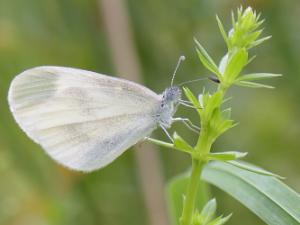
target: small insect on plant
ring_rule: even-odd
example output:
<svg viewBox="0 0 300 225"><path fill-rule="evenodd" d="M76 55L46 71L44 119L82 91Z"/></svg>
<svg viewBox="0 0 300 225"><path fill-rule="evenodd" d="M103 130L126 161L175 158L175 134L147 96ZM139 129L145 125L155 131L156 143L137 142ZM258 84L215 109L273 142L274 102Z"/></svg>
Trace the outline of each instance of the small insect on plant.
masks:
<svg viewBox="0 0 300 225"><path fill-rule="evenodd" d="M238 9L236 14L232 13L232 27L227 33L221 21L217 16L217 23L228 50L217 64L195 38L196 50L201 63L214 75L208 78L216 83L216 91L212 93L204 90L197 97L186 87L182 88L187 100L182 99L181 85L174 86L173 82L176 71L184 57L180 57L172 78L171 85L160 95L141 85L129 81L79 69L51 66L42 66L27 70L15 77L10 86L8 100L11 111L15 119L25 133L45 150L47 154L59 163L71 169L88 172L96 170L109 164L131 146L144 139L161 146L177 150L190 155L192 164L191 169L171 180L167 186L169 212L174 225L220 225L226 223L232 215L215 217L216 201L213 197L210 201L208 193L198 188L207 183L214 185L231 195L252 211L266 223L272 225L292 225L300 224L300 196L281 182L281 177L250 164L237 160L247 155L243 152L211 152L212 147L217 138L237 124L231 119L231 108L223 108L228 89L234 85L253 88L274 88L268 85L255 82L259 80L281 76L273 73L259 73L243 74L244 67L255 58L249 56L249 50L269 39L270 36L261 38L263 20L251 7ZM176 121L181 121L191 130L199 134L196 144L190 144L175 132L171 136L167 130ZM179 104L195 109L200 118L199 126L195 125L188 119L173 116ZM162 128L166 134L168 142L148 137L158 127Z"/></svg>

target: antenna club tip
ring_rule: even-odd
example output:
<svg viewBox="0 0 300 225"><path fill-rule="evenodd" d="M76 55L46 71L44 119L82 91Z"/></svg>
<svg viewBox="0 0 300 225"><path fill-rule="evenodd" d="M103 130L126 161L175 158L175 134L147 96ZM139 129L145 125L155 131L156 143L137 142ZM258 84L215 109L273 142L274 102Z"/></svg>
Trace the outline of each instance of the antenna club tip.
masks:
<svg viewBox="0 0 300 225"><path fill-rule="evenodd" d="M180 61L183 61L187 58L183 55L180 56Z"/></svg>

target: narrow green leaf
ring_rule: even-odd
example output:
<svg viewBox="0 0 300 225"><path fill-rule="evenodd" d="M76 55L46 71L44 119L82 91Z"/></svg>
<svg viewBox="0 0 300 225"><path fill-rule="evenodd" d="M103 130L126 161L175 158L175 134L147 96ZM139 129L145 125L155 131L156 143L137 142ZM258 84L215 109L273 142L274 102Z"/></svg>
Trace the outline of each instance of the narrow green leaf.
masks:
<svg viewBox="0 0 300 225"><path fill-rule="evenodd" d="M223 98L222 104L223 104L233 99L231 98L233 97L228 97L224 99Z"/></svg>
<svg viewBox="0 0 300 225"><path fill-rule="evenodd" d="M213 153L209 153L207 157L208 157L209 160L214 160L225 161L229 161L244 157L249 153L245 152L231 151L230 151L226 152L221 152Z"/></svg>
<svg viewBox="0 0 300 225"><path fill-rule="evenodd" d="M224 75L223 75L225 80L234 81L238 75L239 75L243 68L247 63L248 59L248 55L247 51L243 48L241 48L236 50L229 56L229 57L227 65L225 69Z"/></svg>
<svg viewBox="0 0 300 225"><path fill-rule="evenodd" d="M219 67L218 68L221 74L224 74L226 68L228 63L228 54L227 54L223 56L219 64Z"/></svg>
<svg viewBox="0 0 300 225"><path fill-rule="evenodd" d="M232 214L229 214L228 216L221 218L221 220L216 224L214 225L223 225L224 224L231 218Z"/></svg>
<svg viewBox="0 0 300 225"><path fill-rule="evenodd" d="M189 179L189 173L183 173L171 179L168 183L166 187L167 200L167 204L170 215L171 221L173 225L179 225L179 219L181 216L183 205L183 200L184 194L186 191L187 186ZM195 205L196 203L196 208L201 209L203 208L206 203L209 199L210 193L209 195L209 190L207 184L204 182L200 182L199 187L196 198Z"/></svg>
<svg viewBox="0 0 300 225"><path fill-rule="evenodd" d="M256 55L253 55L248 61L246 65L250 64L256 57Z"/></svg>
<svg viewBox="0 0 300 225"><path fill-rule="evenodd" d="M255 31L247 35L247 36L244 41L247 43L252 43L261 35L262 31L263 30L257 30L259 31ZM251 44L250 45L251 47Z"/></svg>
<svg viewBox="0 0 300 225"><path fill-rule="evenodd" d="M174 143L174 147L178 149L180 149L185 152L192 153L194 150L192 146L191 146L182 138L175 132L173 135Z"/></svg>
<svg viewBox="0 0 300 225"><path fill-rule="evenodd" d="M219 29L223 38L226 43L227 45L228 43L228 38L226 32L222 23L218 16L219 15L216 15L216 19L218 24Z"/></svg>
<svg viewBox="0 0 300 225"><path fill-rule="evenodd" d="M249 48L251 48L257 46L270 39L272 36L268 36L263 38L262 38L255 41L251 44Z"/></svg>
<svg viewBox="0 0 300 225"><path fill-rule="evenodd" d="M178 151L185 152L187 152L183 149L179 148L177 148L174 144L166 142L152 138L147 137L147 138L144 139L152 143L166 148L170 148Z"/></svg>
<svg viewBox="0 0 300 225"><path fill-rule="evenodd" d="M202 175L202 179L218 187L228 193L247 207L265 222L269 225L300 225L300 195L274 177L254 173L220 161L216 161L208 164L204 169Z"/></svg>
<svg viewBox="0 0 300 225"><path fill-rule="evenodd" d="M259 21L260 15L262 14L259 14L256 18L257 20L255 21L257 21L255 25L252 27L250 31L253 31L259 28L265 21L264 19L263 19Z"/></svg>
<svg viewBox="0 0 300 225"><path fill-rule="evenodd" d="M253 74L248 74L240 76L237 80L238 81L253 81L271 78L283 76L281 74L265 73L251 73Z"/></svg>
<svg viewBox="0 0 300 225"><path fill-rule="evenodd" d="M165 147L170 148L174 148L174 145L171 143L166 142L152 138L147 138L149 137L145 138L146 140L155 144Z"/></svg>
<svg viewBox="0 0 300 225"><path fill-rule="evenodd" d="M230 119L231 117L231 108L228 108L222 111L222 117L226 119Z"/></svg>
<svg viewBox="0 0 300 225"><path fill-rule="evenodd" d="M183 87L184 92L189 101L190 101L197 110L199 112L201 112L201 106L198 101L196 97L194 95L190 90L189 88L185 87Z"/></svg>
<svg viewBox="0 0 300 225"><path fill-rule="evenodd" d="M256 88L265 88L272 89L275 87L268 85L262 84L254 82L244 81L237 81L233 83L236 85L245 87Z"/></svg>
<svg viewBox="0 0 300 225"><path fill-rule="evenodd" d="M221 134L232 128L237 125L233 120L224 120L224 121L220 123L216 129L218 130L220 134Z"/></svg>
<svg viewBox="0 0 300 225"><path fill-rule="evenodd" d="M201 212L201 214L200 214L203 220L203 224L207 224L213 217L216 211L217 205L216 201L215 199L211 199L204 207Z"/></svg>
<svg viewBox="0 0 300 225"><path fill-rule="evenodd" d="M236 24L235 19L234 13L235 12L231 11L231 19L232 27L234 28Z"/></svg>
<svg viewBox="0 0 300 225"><path fill-rule="evenodd" d="M204 94L199 94L198 99L199 103L202 109L203 107L204 109Z"/></svg>
<svg viewBox="0 0 300 225"><path fill-rule="evenodd" d="M226 163L228 163L239 168L252 172L263 175L269 176L273 176L280 179L284 179L285 178L281 176L270 172L261 168L245 162L239 161L230 161Z"/></svg>
<svg viewBox="0 0 300 225"><path fill-rule="evenodd" d="M221 92L215 92L214 94L209 97L207 103L206 101L206 104L204 100L204 104L206 108L205 109L206 114L207 112L207 116L209 119L215 110L219 111L218 108L220 107L222 100L222 96Z"/></svg>
<svg viewBox="0 0 300 225"><path fill-rule="evenodd" d="M223 216L220 216L215 219L211 222L206 225L222 225L224 224L231 218L232 214L229 215L223 218L221 217Z"/></svg>
<svg viewBox="0 0 300 225"><path fill-rule="evenodd" d="M219 222L222 218L222 216L219 216L212 221L204 225L215 225L219 223Z"/></svg>
<svg viewBox="0 0 300 225"><path fill-rule="evenodd" d="M196 50L198 54L200 60L205 67L216 75L217 75L220 80L221 78L221 76L219 70L218 72L218 68L215 63L204 48L195 38L194 40L197 46Z"/></svg>

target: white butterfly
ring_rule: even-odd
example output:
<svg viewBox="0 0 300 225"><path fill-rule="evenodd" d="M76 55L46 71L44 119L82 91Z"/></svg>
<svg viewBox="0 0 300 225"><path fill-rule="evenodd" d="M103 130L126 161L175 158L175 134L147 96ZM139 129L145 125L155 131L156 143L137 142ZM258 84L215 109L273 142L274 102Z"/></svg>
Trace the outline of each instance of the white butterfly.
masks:
<svg viewBox="0 0 300 225"><path fill-rule="evenodd" d="M127 149L148 135L159 126L164 129L169 128L174 120L173 116L181 97L181 90L176 86L172 86L159 95L145 87L129 81L79 69L49 66L44 66L27 70L15 77L10 86L8 97L9 105L16 121L29 137L42 146L49 155L58 162L71 169L83 171L91 171L103 167L108 164L120 155Z"/></svg>

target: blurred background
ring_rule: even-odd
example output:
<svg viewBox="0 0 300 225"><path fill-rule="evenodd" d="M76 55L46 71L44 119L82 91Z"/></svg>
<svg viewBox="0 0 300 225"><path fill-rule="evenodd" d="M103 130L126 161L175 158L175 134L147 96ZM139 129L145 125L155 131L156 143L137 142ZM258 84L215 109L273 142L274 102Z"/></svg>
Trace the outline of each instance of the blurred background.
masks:
<svg viewBox="0 0 300 225"><path fill-rule="evenodd" d="M274 36L271 40L251 52L258 56L247 68L247 72L265 72L280 73L284 76L266 83L276 86L276 90L251 89L234 87L228 95L233 97L230 103L233 107L233 118L240 124L220 138L213 148L214 151L236 150L249 152L246 160L287 178L284 182L299 192L300 188L300 150L300 105L299 101L300 89L300 22L300 2L296 0L285 1L273 0L240 1L194 0L183 1L177 0L165 0L121 1L121 11L105 6L104 1L98 0L83 1L79 0L0 0L0 180L0 225L46 225L50 224L63 225L74 224L83 225L151 225L154 220L147 204L147 198L153 199L164 194L147 194L147 180L137 168L141 167L156 181L164 183L175 175L187 169L191 161L186 155L165 149L153 150L155 170L151 170L152 161L148 160L144 167L142 162L137 163L133 151L129 150L110 165L98 171L87 174L70 171L58 165L23 133L13 119L8 107L6 98L9 85L14 76L26 69L41 65L57 65L81 68L108 74L122 73L122 62L127 63L127 57L134 68L133 72L146 86L159 93L170 84L171 76L179 56L183 53L187 58L178 71L175 84L209 74L200 63L194 50L193 37L197 38L207 49L216 61L220 60L226 49L216 24L215 14L219 15L228 30L230 26L230 12L241 5L254 7L266 20L264 34ZM219 213L226 214L233 212L233 216L228 224L237 225L263 224L255 215L225 193L211 188L217 199ZM195 142L196 136L179 125L174 125L175 129L188 140ZM210 81L188 85L196 93L200 93L203 86L216 87ZM180 108L177 115L188 115L196 124L197 118L193 110ZM160 130L153 135L162 139L167 138ZM123 26L124 18L130 23Z"/></svg>

